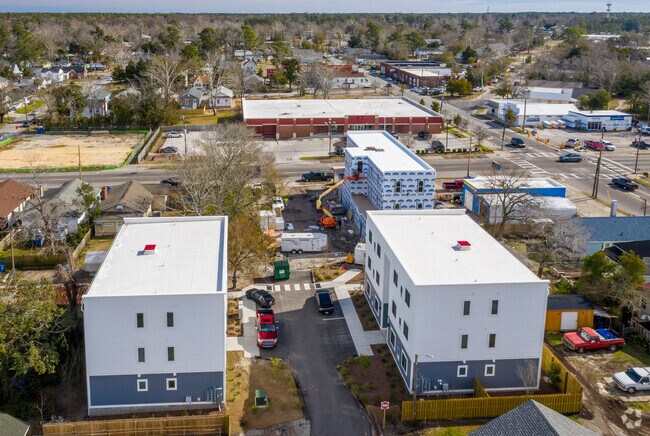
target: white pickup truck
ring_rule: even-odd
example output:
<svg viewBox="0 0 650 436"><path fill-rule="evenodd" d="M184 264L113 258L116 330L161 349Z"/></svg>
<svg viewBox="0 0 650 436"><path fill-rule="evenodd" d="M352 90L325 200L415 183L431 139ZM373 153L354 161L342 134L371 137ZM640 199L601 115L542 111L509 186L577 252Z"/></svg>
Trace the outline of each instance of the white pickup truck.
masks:
<svg viewBox="0 0 650 436"><path fill-rule="evenodd" d="M632 394L638 390L650 390L650 367L646 367L644 368L631 368L623 372L614 374L613 378L614 382L618 388Z"/></svg>

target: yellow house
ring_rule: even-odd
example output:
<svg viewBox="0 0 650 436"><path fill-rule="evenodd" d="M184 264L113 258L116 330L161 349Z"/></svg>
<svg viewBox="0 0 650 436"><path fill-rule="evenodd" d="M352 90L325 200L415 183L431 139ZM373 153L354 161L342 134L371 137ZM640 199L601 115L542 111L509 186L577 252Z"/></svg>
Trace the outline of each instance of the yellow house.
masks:
<svg viewBox="0 0 650 436"><path fill-rule="evenodd" d="M586 297L575 294L556 294L548 296L545 329L546 332L574 331L581 327L593 327L594 323L594 307Z"/></svg>

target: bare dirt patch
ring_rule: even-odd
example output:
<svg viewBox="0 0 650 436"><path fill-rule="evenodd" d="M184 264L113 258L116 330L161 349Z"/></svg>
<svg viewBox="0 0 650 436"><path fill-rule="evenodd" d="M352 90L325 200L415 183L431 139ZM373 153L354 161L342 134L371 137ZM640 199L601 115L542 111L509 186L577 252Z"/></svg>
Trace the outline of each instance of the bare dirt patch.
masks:
<svg viewBox="0 0 650 436"><path fill-rule="evenodd" d="M77 166L79 162L79 150L81 154L81 166L113 166L122 164L137 143L145 135L136 133L118 135L108 134L86 135L26 135L11 143L11 147L0 151L0 169L12 169L36 167L55 168L60 168Z"/></svg>
<svg viewBox="0 0 650 436"><path fill-rule="evenodd" d="M228 322L227 326L228 328L227 335L234 337L243 336L243 330L241 320L239 316L239 300L232 299L228 299L228 310L227 314Z"/></svg>

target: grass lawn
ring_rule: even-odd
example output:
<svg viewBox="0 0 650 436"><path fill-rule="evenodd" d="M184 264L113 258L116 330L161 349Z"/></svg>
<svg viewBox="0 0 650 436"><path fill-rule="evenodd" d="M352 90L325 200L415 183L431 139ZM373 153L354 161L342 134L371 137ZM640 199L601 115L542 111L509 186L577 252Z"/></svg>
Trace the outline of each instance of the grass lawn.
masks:
<svg viewBox="0 0 650 436"><path fill-rule="evenodd" d="M634 344L627 343L624 347L613 353L613 359L628 366L643 367L650 366L650 354L645 351L640 347Z"/></svg>
<svg viewBox="0 0 650 436"><path fill-rule="evenodd" d="M341 162L345 161L343 156L339 156L333 155L335 156L304 156L299 158L300 160L309 161L328 161Z"/></svg>
<svg viewBox="0 0 650 436"><path fill-rule="evenodd" d="M44 105L44 102L40 100L36 100L29 104L29 105L21 107L16 110L16 113L21 114L27 114L34 110L38 109Z"/></svg>
<svg viewBox="0 0 650 436"><path fill-rule="evenodd" d="M296 385L290 367L280 359L245 359L242 352L227 352L226 411L230 416L232 434L237 434L254 429L262 429L303 418L303 404L299 397ZM269 405L265 408L258 408L253 404L256 389L264 389L269 399Z"/></svg>
<svg viewBox="0 0 650 436"><path fill-rule="evenodd" d="M21 256L35 256L39 255L41 248L36 248L28 247L24 245L20 244L16 241L14 244L14 256L18 257ZM8 257L7 258L11 257L11 249L8 244L6 249L0 251L0 258Z"/></svg>
<svg viewBox="0 0 650 436"><path fill-rule="evenodd" d="M91 237L86 244L86 245L77 258L76 261L78 268L83 268L84 263L86 254L89 251L107 251L110 247L113 241L114 237Z"/></svg>
<svg viewBox="0 0 650 436"><path fill-rule="evenodd" d="M334 263L336 264L324 265L318 268L314 269L314 277L316 281L330 281L335 279L346 271L340 268L340 263Z"/></svg>
<svg viewBox="0 0 650 436"><path fill-rule="evenodd" d="M183 117L184 122L190 125L213 124L217 124L220 120L236 118L241 113L237 110L233 109L227 110L218 110L216 117L211 110L206 110L204 113L203 110L191 110L181 111L180 113Z"/></svg>
<svg viewBox="0 0 650 436"><path fill-rule="evenodd" d="M426 436L463 436L467 435L481 427L480 425L466 425L464 426L442 427L427 430L424 434Z"/></svg>
<svg viewBox="0 0 650 436"><path fill-rule="evenodd" d="M551 346L555 347L564 345L563 344L562 340L563 334L564 333L554 332L550 332L546 333L546 338L547 342L549 342Z"/></svg>

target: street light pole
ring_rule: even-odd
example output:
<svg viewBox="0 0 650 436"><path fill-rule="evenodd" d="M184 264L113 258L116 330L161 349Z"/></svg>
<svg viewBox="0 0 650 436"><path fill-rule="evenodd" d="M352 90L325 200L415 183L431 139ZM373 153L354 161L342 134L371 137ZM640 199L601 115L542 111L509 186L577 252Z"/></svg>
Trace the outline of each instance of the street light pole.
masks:
<svg viewBox="0 0 650 436"><path fill-rule="evenodd" d="M446 125L446 138L445 149L445 153L447 152L448 148L449 130L449 124L451 120L449 119L445 119Z"/></svg>
<svg viewBox="0 0 650 436"><path fill-rule="evenodd" d="M24 102L25 118L27 133L29 133L29 122L27 108L27 97L23 97Z"/></svg>
<svg viewBox="0 0 650 436"><path fill-rule="evenodd" d="M80 146L80 142L78 142L78 163L79 179L83 181L82 174L81 154Z"/></svg>
<svg viewBox="0 0 650 436"><path fill-rule="evenodd" d="M592 193L592 198L596 199L598 195L598 190L599 184L598 184L600 173L601 162L602 156L602 150L603 149L599 150L599 155L597 163L595 175L594 180L594 185Z"/></svg>
<svg viewBox="0 0 650 436"><path fill-rule="evenodd" d="M635 175L637 172L638 166L639 154L641 147L641 127L639 130L639 137L637 141L637 148L635 160L634 173Z"/></svg>
<svg viewBox="0 0 650 436"><path fill-rule="evenodd" d="M470 171L471 154L472 150L472 134L470 133L469 149L467 165L467 176L469 179Z"/></svg>

